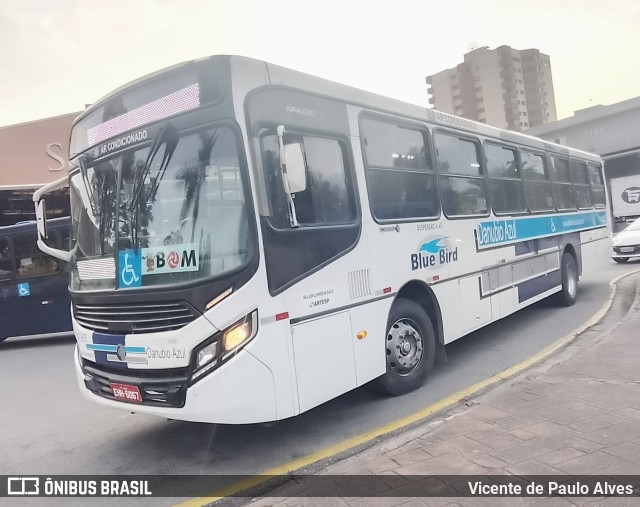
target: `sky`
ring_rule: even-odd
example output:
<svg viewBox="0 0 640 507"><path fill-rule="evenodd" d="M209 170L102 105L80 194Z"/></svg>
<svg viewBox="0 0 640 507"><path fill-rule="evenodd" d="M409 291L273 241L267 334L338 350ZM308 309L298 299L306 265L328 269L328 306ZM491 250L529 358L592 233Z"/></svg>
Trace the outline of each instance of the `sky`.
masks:
<svg viewBox="0 0 640 507"><path fill-rule="evenodd" d="M600 104L611 104L640 96L640 1L631 0L245 0L0 0L0 127L78 111L123 84L173 64L215 54L237 54L263 60L426 107L428 99L425 77L462 63L464 54L474 47L508 45L516 49L535 48L550 56L558 119L569 117L574 111Z"/></svg>

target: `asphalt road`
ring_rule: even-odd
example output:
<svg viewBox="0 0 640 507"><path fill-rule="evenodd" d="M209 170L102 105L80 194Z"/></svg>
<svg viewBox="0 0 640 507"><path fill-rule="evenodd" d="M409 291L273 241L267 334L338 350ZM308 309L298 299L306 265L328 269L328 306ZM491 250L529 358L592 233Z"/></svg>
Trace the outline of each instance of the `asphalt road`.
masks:
<svg viewBox="0 0 640 507"><path fill-rule="evenodd" d="M259 473L411 414L432 403L507 368L532 355L584 323L600 309L609 294L608 282L617 275L640 268L640 261L620 266L604 258L601 268L582 277L577 305L569 308L556 308L545 302L541 302L455 342L447 346L448 362L437 364L427 384L419 390L399 398L384 397L365 386L297 417L269 425L211 425L171 421L109 409L84 401L78 392L73 371L73 354L74 342L72 338L8 340L0 345L0 475L27 474L246 474Z"/></svg>

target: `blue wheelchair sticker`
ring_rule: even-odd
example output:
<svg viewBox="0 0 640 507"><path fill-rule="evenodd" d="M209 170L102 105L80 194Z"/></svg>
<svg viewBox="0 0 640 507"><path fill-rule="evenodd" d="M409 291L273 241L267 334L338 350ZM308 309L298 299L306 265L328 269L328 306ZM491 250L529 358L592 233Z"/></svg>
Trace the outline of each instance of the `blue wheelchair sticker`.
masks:
<svg viewBox="0 0 640 507"><path fill-rule="evenodd" d="M28 283L19 283L21 284L17 284L17 288L18 296L23 297L30 296L30 284Z"/></svg>
<svg viewBox="0 0 640 507"><path fill-rule="evenodd" d="M141 273L142 263L141 253L139 249L135 250L127 249L118 252L118 288L125 288L140 287L142 284L142 277Z"/></svg>

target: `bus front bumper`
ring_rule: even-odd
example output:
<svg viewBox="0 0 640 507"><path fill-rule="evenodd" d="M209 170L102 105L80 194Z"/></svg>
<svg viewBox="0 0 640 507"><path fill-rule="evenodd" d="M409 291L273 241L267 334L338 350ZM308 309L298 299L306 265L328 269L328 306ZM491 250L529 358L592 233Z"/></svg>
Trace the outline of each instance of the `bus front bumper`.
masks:
<svg viewBox="0 0 640 507"><path fill-rule="evenodd" d="M235 358L190 386L187 378L176 375L151 382L147 378L136 376L134 370L125 370L121 372L109 372L101 371L86 365L84 369L76 349L75 358L76 377L82 395L87 399L105 406L136 413L142 413L172 419L198 422L232 424L242 424L275 421L277 417L274 384L272 373L266 366L247 351L241 351ZM136 387L144 393L142 403L121 401L114 399L111 384L123 384ZM153 393L154 398L147 400L147 393Z"/></svg>

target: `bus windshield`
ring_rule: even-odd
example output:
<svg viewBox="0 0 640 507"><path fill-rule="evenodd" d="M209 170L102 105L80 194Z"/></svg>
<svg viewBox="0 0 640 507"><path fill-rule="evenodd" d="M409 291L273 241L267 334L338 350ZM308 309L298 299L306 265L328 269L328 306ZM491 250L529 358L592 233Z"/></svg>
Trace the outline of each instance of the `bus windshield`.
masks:
<svg viewBox="0 0 640 507"><path fill-rule="evenodd" d="M228 127L205 129L183 135L164 132L154 145L122 152L110 158L82 163L81 170L72 175L70 189L73 223L73 251L71 285L72 290L121 289L177 283L218 276L237 268L249 261L251 236L246 208L246 197L234 134Z"/></svg>

